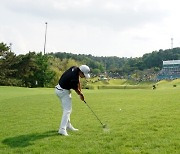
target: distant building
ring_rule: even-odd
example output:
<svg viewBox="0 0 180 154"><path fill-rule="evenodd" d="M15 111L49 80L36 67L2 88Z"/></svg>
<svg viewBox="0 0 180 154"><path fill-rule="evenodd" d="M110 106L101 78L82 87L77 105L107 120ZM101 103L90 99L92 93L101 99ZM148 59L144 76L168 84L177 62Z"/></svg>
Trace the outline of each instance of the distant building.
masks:
<svg viewBox="0 0 180 154"><path fill-rule="evenodd" d="M180 60L170 60L168 61L163 61L163 66L162 70L158 73L157 78L157 80L169 79L173 80L171 79L175 79L180 78Z"/></svg>

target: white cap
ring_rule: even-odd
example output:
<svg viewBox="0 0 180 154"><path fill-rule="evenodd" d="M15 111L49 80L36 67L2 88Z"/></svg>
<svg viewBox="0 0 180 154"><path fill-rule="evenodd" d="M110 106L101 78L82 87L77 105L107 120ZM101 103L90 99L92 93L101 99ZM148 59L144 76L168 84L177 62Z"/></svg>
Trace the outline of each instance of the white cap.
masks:
<svg viewBox="0 0 180 154"><path fill-rule="evenodd" d="M78 68L82 71L80 72L84 72L83 73L86 78L90 78L90 73L89 75L90 71L90 68L86 65L82 65Z"/></svg>

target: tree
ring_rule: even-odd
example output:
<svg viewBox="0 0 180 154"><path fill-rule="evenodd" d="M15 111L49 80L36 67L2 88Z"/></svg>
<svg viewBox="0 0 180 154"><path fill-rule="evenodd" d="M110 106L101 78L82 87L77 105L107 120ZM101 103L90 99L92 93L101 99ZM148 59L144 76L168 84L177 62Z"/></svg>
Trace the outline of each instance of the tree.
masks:
<svg viewBox="0 0 180 154"><path fill-rule="evenodd" d="M15 75L17 71L17 68L15 67L18 62L18 60L15 54L14 53L9 51L9 47L5 44L4 43L0 43L0 85L5 85L9 86L11 85L15 85L19 84L20 81L17 79Z"/></svg>
<svg viewBox="0 0 180 154"><path fill-rule="evenodd" d="M35 56L36 56L35 52L29 52L28 54L24 55L19 55L18 57L20 60L18 64L17 65L18 71L16 75L18 79L22 80L22 85L20 86L30 87L34 87L36 84L35 72L37 71L38 67L37 63L36 65L36 60Z"/></svg>
<svg viewBox="0 0 180 154"><path fill-rule="evenodd" d="M44 87L50 83L54 76L54 72L50 70L50 65L48 61L49 57L45 55L41 55L43 54L41 53L36 54L35 52L29 52L28 54L24 55L20 55L17 57L21 60L20 61L17 65L18 71L16 75L17 75L17 78L22 80L22 86L31 87Z"/></svg>
<svg viewBox="0 0 180 154"><path fill-rule="evenodd" d="M8 52L10 49L11 48L2 42L0 44L0 56L3 56L3 53Z"/></svg>
<svg viewBox="0 0 180 154"><path fill-rule="evenodd" d="M47 55L42 55L42 53L38 53L40 54L37 54L35 58L36 58L36 61L37 69L34 73L34 78L36 82L36 85L33 85L33 87L37 86L42 87L44 87L50 83L53 78L55 74L54 72L50 70L50 66L48 62L49 56Z"/></svg>

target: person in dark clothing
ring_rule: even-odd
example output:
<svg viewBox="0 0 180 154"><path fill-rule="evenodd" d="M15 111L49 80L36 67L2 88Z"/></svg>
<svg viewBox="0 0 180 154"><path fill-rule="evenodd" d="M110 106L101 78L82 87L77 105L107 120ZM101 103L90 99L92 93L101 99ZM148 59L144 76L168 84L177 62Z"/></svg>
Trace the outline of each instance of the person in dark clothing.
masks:
<svg viewBox="0 0 180 154"><path fill-rule="evenodd" d="M72 106L71 89L75 90L75 92L79 95L81 100L84 101L84 96L81 90L80 79L81 78L90 78L90 68L86 65L82 65L79 67L73 66L71 67L63 73L59 80L58 86L57 84L55 87L55 92L59 99L62 104L63 114L62 113L62 118L59 129L58 133L65 136L68 136L67 130L76 131L78 131L78 129L74 128L70 122L70 115L72 111Z"/></svg>

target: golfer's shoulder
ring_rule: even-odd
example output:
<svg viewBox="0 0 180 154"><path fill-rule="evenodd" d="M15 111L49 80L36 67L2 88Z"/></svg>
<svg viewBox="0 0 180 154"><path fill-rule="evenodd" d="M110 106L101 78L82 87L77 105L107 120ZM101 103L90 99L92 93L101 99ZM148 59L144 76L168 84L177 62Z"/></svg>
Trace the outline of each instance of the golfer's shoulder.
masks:
<svg viewBox="0 0 180 154"><path fill-rule="evenodd" d="M70 69L71 72L78 72L79 71L79 67L75 66L72 66Z"/></svg>
<svg viewBox="0 0 180 154"><path fill-rule="evenodd" d="M64 74L64 77L68 77L73 78L78 75L78 71L79 73L78 69L80 69L76 66L74 66L70 67Z"/></svg>

